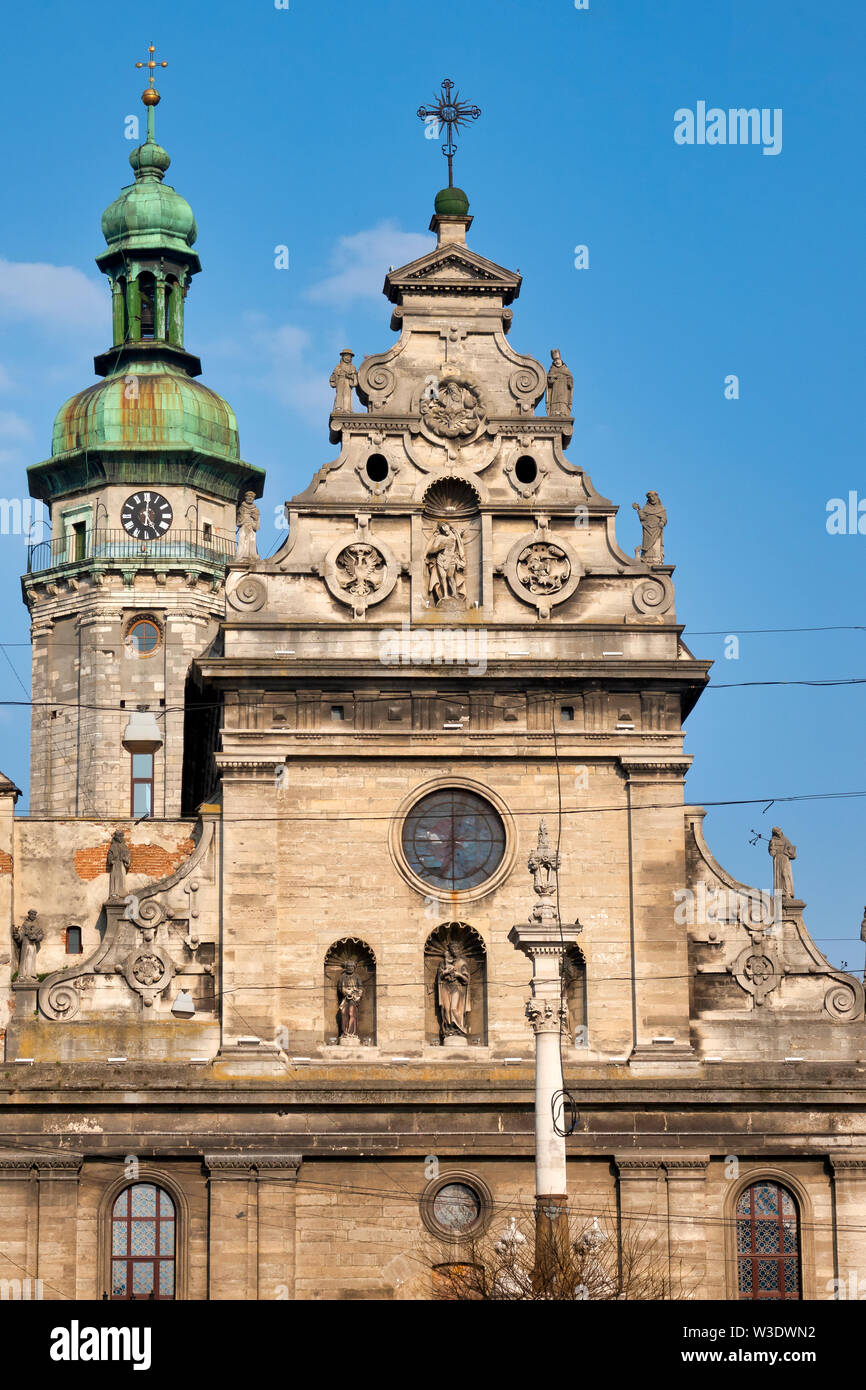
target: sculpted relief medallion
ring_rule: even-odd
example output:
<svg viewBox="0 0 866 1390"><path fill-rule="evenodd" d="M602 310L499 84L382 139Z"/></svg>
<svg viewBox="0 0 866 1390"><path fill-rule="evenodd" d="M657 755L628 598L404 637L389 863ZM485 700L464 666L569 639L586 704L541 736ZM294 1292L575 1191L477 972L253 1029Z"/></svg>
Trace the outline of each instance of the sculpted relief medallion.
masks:
<svg viewBox="0 0 866 1390"><path fill-rule="evenodd" d="M521 584L532 594L546 595L558 593L571 576L571 564L565 552L561 547L548 543L536 542L526 547L519 555L516 567L517 577Z"/></svg>
<svg viewBox="0 0 866 1390"><path fill-rule="evenodd" d="M322 562L320 572L331 595L337 600L353 609L355 617L363 618L368 607L387 598L396 583L400 568L388 545L378 537L372 539L368 526L369 517L358 515L355 534L338 540L330 549Z"/></svg>
<svg viewBox="0 0 866 1390"><path fill-rule="evenodd" d="M356 543L345 547L336 557L337 580L341 587L349 594L357 598L368 598L380 588L384 580L386 569L386 559L374 545L365 543Z"/></svg>
<svg viewBox="0 0 866 1390"><path fill-rule="evenodd" d="M431 434L440 439L457 440L467 440L475 436L486 422L486 416L478 388L465 378L457 377L429 378L419 402L422 423Z"/></svg>
<svg viewBox="0 0 866 1390"><path fill-rule="evenodd" d="M573 594L583 574L583 569L575 553L564 539L555 541L546 524L541 524L534 534L519 538L511 548L502 569L509 586L518 598L536 607L540 619L549 618L553 607L563 602Z"/></svg>

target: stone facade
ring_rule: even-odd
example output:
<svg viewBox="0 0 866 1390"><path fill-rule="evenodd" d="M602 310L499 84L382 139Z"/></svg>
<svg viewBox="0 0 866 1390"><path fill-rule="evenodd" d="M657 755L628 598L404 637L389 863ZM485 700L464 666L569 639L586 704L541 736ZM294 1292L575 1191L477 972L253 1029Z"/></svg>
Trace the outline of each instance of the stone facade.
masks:
<svg viewBox="0 0 866 1390"><path fill-rule="evenodd" d="M446 1264L467 1247L460 1203L476 1203L471 1229L495 1231L533 1200L533 1050L525 1013L530 966L508 935L532 910L532 882L554 859L532 861L542 817L559 855L556 910L570 924L562 1040L565 1083L580 1112L567 1144L570 1195L579 1220L610 1214L619 1232L651 1228L661 1261L686 1266L701 1298L737 1298L743 1290L744 1192L784 1192L796 1215L787 1295L826 1298L832 1281L861 1265L866 1204L866 1027L862 986L816 950L793 890L762 894L728 876L706 847L702 810L684 803L683 723L709 676L681 638L658 498L641 511L644 543L630 556L615 537L616 508L568 458L572 380L556 349L551 371L508 341L520 278L466 246L469 213L435 214L436 248L384 278L397 340L338 378L330 432L340 451L287 506L289 537L272 559L142 553L54 555L24 579L34 623L34 752L31 815L14 817L17 788L0 783L0 903L9 942L0 962L6 1045L0 1113L1 1277L42 1279L45 1298L96 1297L165 1279L163 1295L191 1299L426 1298L433 1292L431 1236ZM131 817L123 727L132 708L166 709L151 818ZM133 1272L122 1212L130 1186L169 1223L173 1273ZM226 532L255 469L209 461L210 530ZM158 657L124 659L128 622L145 614L159 627ZM59 458L50 471L67 510L94 502ZM170 479L159 487L178 515L189 502ZM161 477L141 452L142 487ZM102 503L123 510L126 483ZM120 829L129 863L110 849Z"/></svg>

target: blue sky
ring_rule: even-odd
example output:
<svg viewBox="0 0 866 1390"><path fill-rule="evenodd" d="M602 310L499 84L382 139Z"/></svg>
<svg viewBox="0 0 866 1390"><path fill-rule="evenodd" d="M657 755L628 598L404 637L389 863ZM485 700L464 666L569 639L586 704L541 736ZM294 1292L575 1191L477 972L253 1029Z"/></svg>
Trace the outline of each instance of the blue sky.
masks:
<svg viewBox="0 0 866 1390"><path fill-rule="evenodd" d="M444 162L415 113L448 75L484 114L460 139L454 177L472 199L471 246L525 276L510 341L543 360L556 345L575 374L575 437L569 454L621 508L618 537L627 551L639 540L631 503L655 487L669 510L666 549L676 566L677 610L694 653L715 659L713 683L808 680L866 675L866 631L752 633L747 630L862 626L866 534L828 535L827 501L866 489L862 429L863 295L862 56L866 42L866 10L854 0L704 0L590 0L586 11L569 0L440 0L434 8L386 0L309 0L150 4L144 12L94 0L85 9L54 1L12 10L4 21L5 209L0 234L0 493L22 497L24 467L49 455L52 418L65 397L93 381L92 356L110 345L108 293L92 259L102 248L100 213L130 177L124 117L141 112L139 60L151 38L170 65L159 81L158 137L173 157L168 179L194 206L203 268L187 301L187 345L204 359L203 381L229 397L239 419L243 457L267 469L264 549L277 545L273 511L336 452L327 440L328 374L345 344L360 358L391 343L383 273L428 246L432 197L445 180ZM687 723L690 801L711 802L865 790L861 688L778 685L708 690ZM833 958L860 969L866 800L824 800L711 809L706 826L710 847L737 878L768 885L766 844L749 845L750 831L780 823L798 847L794 881L812 931ZM755 145L676 145L673 113L696 105L782 109L782 152L770 157ZM0 536L0 578L10 596L1 625L0 700L25 699L9 661L29 688L28 618L16 595L25 552L21 536ZM0 706L1 768L27 787L26 711ZM728 661L718 632L740 636L739 659ZM274 247L289 246L290 269L274 269ZM574 269L574 246L589 247L589 269ZM724 398L727 375L739 377L739 400Z"/></svg>

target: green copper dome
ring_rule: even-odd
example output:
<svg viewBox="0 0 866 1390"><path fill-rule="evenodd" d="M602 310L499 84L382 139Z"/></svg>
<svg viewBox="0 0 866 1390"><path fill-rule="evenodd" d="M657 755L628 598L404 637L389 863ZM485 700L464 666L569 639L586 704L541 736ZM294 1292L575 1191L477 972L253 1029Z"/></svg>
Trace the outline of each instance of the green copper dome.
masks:
<svg viewBox="0 0 866 1390"><path fill-rule="evenodd" d="M109 251L120 249L146 249L156 244L170 250L186 250L194 244L197 234L195 219L189 203L170 186L162 184L163 176L170 163L169 154L153 140L149 139L130 154L130 162L135 172L135 182L125 187L102 216L102 229Z"/></svg>
<svg viewBox="0 0 866 1390"><path fill-rule="evenodd" d="M52 456L85 450L96 454L119 448L145 448L154 452L197 451L232 463L240 460L236 415L226 401L218 394L167 364L137 365L134 376L117 373L71 397L58 412L53 429Z"/></svg>
<svg viewBox="0 0 866 1390"><path fill-rule="evenodd" d="M437 193L434 204L436 214L443 216L467 216L469 207L469 200L467 195L461 188L449 187L441 190Z"/></svg>

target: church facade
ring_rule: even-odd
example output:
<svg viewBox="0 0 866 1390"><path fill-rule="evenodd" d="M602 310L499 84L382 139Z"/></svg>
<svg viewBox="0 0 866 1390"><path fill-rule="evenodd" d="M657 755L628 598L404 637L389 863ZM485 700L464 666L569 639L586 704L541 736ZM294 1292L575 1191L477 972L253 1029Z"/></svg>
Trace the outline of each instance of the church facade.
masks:
<svg viewBox="0 0 866 1390"><path fill-rule="evenodd" d="M773 892L737 883L711 855L701 808L687 803L683 725L708 679L709 663L690 652L677 613L663 502L653 490L637 508L642 544L629 554L616 535L617 505L570 459L573 378L558 348L547 366L510 340L521 277L473 249L467 196L452 186L436 195L430 253L384 275L391 344L359 360L345 349L333 374L332 457L286 505L287 539L270 559L257 553L262 471L242 460L232 408L197 380L202 365L184 344L184 302L199 265L192 209L164 180L170 158L155 139L151 80L147 140L130 156L135 178L103 215L113 343L94 362L99 379L61 407L48 460L29 469L30 492L50 507L53 540L33 548L22 586L32 623L33 705L30 813L16 816L17 787L0 783L0 899L8 940L0 959L5 1059L0 1078L1 1277L39 1280L43 1298L383 1299L431 1297L434 1271L534 1203L534 1040L526 1015L530 967L508 934L527 920L557 853L556 910L575 942L563 953L561 1038L565 1086L579 1113L567 1142L569 1203L577 1222L606 1221L614 1239L649 1230L662 1259L683 1267L698 1298L827 1298L866 1255L866 1023L862 983L828 963L810 938L794 884L795 848L778 827L771 842Z"/></svg>

